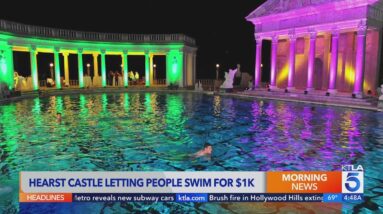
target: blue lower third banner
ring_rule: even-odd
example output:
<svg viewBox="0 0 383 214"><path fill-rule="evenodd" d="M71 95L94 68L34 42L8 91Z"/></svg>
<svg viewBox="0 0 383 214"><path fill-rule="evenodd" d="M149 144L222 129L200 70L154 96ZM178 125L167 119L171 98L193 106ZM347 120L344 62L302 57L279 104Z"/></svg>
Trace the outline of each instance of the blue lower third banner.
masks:
<svg viewBox="0 0 383 214"><path fill-rule="evenodd" d="M204 193L202 194L194 193L146 193L78 193L73 193L72 202L324 202L323 194L276 194L258 193L254 194L248 193L216 193L210 194Z"/></svg>

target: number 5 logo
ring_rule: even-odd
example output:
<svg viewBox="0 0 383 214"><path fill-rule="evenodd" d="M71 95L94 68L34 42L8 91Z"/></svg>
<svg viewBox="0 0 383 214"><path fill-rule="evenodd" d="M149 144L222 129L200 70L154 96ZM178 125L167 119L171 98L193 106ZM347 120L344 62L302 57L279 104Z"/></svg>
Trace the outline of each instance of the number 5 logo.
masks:
<svg viewBox="0 0 383 214"><path fill-rule="evenodd" d="M360 184L360 180L358 179L359 173L349 173L348 172L346 181L345 185L346 189L350 192L354 192L358 191L361 185Z"/></svg>

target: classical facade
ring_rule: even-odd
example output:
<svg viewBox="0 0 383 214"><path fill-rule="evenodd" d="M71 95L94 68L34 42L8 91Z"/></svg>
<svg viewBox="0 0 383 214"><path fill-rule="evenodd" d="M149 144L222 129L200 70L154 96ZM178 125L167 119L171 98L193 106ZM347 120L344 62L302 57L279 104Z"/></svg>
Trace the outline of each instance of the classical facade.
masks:
<svg viewBox="0 0 383 214"><path fill-rule="evenodd" d="M145 85L149 86L153 84L153 56L158 55L162 55L166 56L166 84L176 84L182 87L189 86L193 86L196 78L196 47L195 40L182 34L153 34L149 35L137 34L119 34L86 32L58 29L28 25L2 20L0 20L0 82L6 83L10 88L14 88L14 74L13 51L21 51L30 53L31 74L31 89L35 90L39 90L39 83L37 61L37 53L52 53L54 56L54 68L56 87L61 88L60 80L61 76L60 63L64 63L64 74L65 84L69 84L69 70L68 55L73 54L78 56L78 84L80 88L84 88L83 54L89 54L93 55L93 59L94 73L93 82L95 86L104 87L107 85L106 76L106 55L118 55L122 56L123 84L126 88L129 84L128 77L128 55L141 55L145 56ZM98 61L101 60L101 68L99 69ZM60 55L62 55L64 60L60 62Z"/></svg>
<svg viewBox="0 0 383 214"><path fill-rule="evenodd" d="M350 93L355 97L361 98L364 94L374 92L380 83L379 78L381 59L381 50L383 19L383 1L379 0L268 0L245 18L254 24L255 28L256 49L255 86L259 86L261 79L261 66L262 40L271 40L271 73L270 90L285 89L289 91L304 90L309 93L314 90L322 90L331 95L340 92Z"/></svg>

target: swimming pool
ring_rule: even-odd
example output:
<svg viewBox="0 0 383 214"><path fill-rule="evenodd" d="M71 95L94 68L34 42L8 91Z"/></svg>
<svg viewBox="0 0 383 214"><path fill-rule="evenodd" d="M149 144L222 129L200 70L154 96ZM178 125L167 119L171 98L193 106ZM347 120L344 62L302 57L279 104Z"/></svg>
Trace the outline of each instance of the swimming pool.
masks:
<svg viewBox="0 0 383 214"><path fill-rule="evenodd" d="M383 210L383 180L380 175L383 165L383 113L351 109L272 101L250 100L190 93L118 93L110 94L76 95L29 99L0 106L0 212L16 212L18 208L18 171L184 171L235 171L340 170L341 164L363 164L365 171L365 189L366 201L361 204L347 204L342 207L321 204L316 207L333 212L342 209L346 211L363 211L370 212ZM201 204L151 203L82 203L76 205L85 212L116 212L153 211L166 212L170 210L188 212L238 212L251 209L260 209L276 212L286 210L313 210L312 206L304 204L285 204L207 203ZM214 146L212 161L202 159L191 160L183 157L202 148L207 141ZM56 121L56 112L62 112L62 124Z"/></svg>

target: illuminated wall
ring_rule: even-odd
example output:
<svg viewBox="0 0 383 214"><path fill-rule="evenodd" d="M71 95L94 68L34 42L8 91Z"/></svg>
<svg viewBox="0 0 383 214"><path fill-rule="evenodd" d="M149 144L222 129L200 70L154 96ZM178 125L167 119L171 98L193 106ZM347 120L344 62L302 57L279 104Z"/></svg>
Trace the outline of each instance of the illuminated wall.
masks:
<svg viewBox="0 0 383 214"><path fill-rule="evenodd" d="M356 33L352 32L345 33L341 33L339 37L338 60L338 69L336 83L336 87L339 92L353 92L354 87L355 75L356 47ZM316 56L314 74L314 88L318 90L327 90L329 83L329 74L331 58L331 35L328 33L319 35L316 40ZM364 90L365 94L370 90L375 90L379 85L378 80L379 66L378 62L379 52L379 32L376 30L369 30L367 34L365 61ZM297 39L296 46L296 59L294 84L297 89L306 89L307 79L308 55L310 45L308 37L301 37ZM278 41L277 70L277 87L282 88L286 88L287 84L289 60L289 53L290 43L286 38Z"/></svg>
<svg viewBox="0 0 383 214"><path fill-rule="evenodd" d="M166 56L166 67L167 73L166 71L167 80L167 84L175 84L181 86L179 87L183 87L183 53L179 51L170 51Z"/></svg>
<svg viewBox="0 0 383 214"><path fill-rule="evenodd" d="M14 78L13 69L14 71L13 64L13 56L11 47L6 44L0 42L0 83L5 83L8 85L9 89L12 89L14 86Z"/></svg>
<svg viewBox="0 0 383 214"><path fill-rule="evenodd" d="M32 86L33 90L39 90L38 72L36 54L41 53L49 53L54 54L55 63L56 83L57 88L60 89L61 85L59 79L60 65L59 56L61 54L78 54L78 62L79 87L84 88L83 67L82 54L101 54L101 68L99 69L97 65L93 65L97 70L101 70L101 86L106 88L106 66L105 55L126 55L142 55L147 55L145 66L146 86L151 86L153 77L152 69L153 64L150 59L155 55L166 55L166 75L166 84L176 84L183 88L184 84L183 77L188 75L183 72L192 72L191 76L195 76L195 64L194 62L196 52L196 48L185 43L182 37L169 37L170 39L164 35L164 42L158 42L158 39L154 39L152 43L150 38L145 42L119 42L97 41L69 40L65 39L37 37L26 35L22 37L9 32L3 33L0 32L0 81L5 82L10 88L14 88L13 77L13 56L12 51L31 52L31 66ZM129 70L127 60L123 60L124 66L124 75ZM187 53L194 57L184 58L185 53L183 52L187 46ZM188 85L194 85L194 78L186 83ZM190 68L184 68L185 63L193 66ZM124 81L124 86L128 86L127 77Z"/></svg>

